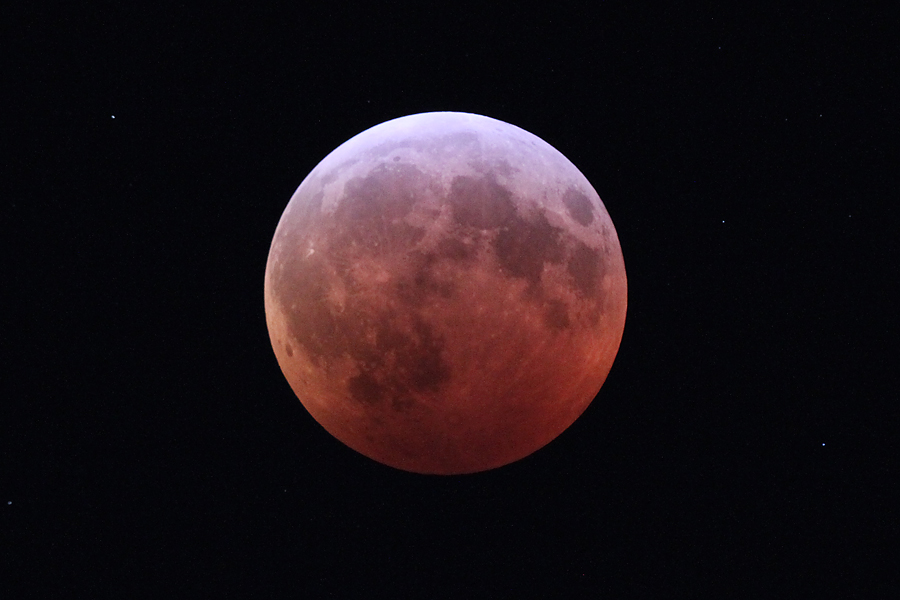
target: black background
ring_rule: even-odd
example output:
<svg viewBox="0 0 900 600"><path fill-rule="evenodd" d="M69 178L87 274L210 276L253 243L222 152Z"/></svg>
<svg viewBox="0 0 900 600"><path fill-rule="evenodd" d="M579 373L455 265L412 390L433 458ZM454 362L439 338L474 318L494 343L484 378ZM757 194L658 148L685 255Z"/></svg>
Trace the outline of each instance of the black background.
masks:
<svg viewBox="0 0 900 600"><path fill-rule="evenodd" d="M567 8L453 4L375 5L200 7L158 1L138 10L125 3L32 9L5 21L3 161L3 324L1 588L84 597L370 597L388 593L413 597L796 598L818 596L878 598L894 589L898 527L894 501L898 408L889 376L895 238L886 236L897 216L897 164L888 160L896 107L896 26L877 8L852 7L598 2ZM499 470L463 477L421 477L376 464L332 439L306 412L281 375L269 343L261 293L271 235L291 194L317 162L348 138L387 119L433 110L471 111L512 123L541 137L565 154L593 183L617 226L629 278L629 309L622 347L602 392L581 419L545 449Z"/></svg>

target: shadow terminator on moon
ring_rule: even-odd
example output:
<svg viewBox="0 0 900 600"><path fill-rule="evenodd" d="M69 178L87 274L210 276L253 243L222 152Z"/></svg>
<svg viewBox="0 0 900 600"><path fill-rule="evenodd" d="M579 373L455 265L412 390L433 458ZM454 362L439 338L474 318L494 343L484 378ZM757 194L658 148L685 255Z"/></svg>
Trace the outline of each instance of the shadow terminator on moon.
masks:
<svg viewBox="0 0 900 600"><path fill-rule="evenodd" d="M292 196L276 229L267 261L264 287L266 319L275 356L292 389L316 421L346 445L383 464L418 473L451 475L489 470L517 461L546 445L574 422L594 399L610 371L623 334L627 301L627 282L621 249L613 223L594 188L573 164L543 140L513 125L473 113L437 112L406 116L372 127L339 146L315 167Z"/></svg>

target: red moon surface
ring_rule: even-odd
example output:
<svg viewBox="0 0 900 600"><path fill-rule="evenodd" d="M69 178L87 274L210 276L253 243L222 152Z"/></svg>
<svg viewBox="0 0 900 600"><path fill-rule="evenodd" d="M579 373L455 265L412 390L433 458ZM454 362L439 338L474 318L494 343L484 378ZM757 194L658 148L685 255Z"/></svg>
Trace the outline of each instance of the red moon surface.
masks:
<svg viewBox="0 0 900 600"><path fill-rule="evenodd" d="M372 127L339 146L316 166L291 197L274 234L266 267L264 291L267 325L276 358L290 386L314 419L345 445L383 464L421 474L461 474L488 470L519 460L549 443L577 419L596 396L609 373L621 341L626 316L627 279L616 230L600 198L583 174L557 150L531 133L495 119L467 113L435 112L406 116Z"/></svg>

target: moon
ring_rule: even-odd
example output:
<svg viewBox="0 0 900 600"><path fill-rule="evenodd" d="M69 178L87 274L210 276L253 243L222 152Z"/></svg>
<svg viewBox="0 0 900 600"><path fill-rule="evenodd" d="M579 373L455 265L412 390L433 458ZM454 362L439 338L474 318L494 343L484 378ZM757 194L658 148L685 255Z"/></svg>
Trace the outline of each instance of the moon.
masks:
<svg viewBox="0 0 900 600"><path fill-rule="evenodd" d="M510 124L484 116L454 112L432 112L401 117L370 128L336 148L313 169L292 196L275 230L265 270L264 297L268 331L277 361L290 386L313 418L338 440L367 457L396 468L417 473L450 475L485 471L514 462L545 446L574 422L597 395L610 370L622 339L626 315L627 283L620 243L608 212L589 181L565 156L537 136Z"/></svg>

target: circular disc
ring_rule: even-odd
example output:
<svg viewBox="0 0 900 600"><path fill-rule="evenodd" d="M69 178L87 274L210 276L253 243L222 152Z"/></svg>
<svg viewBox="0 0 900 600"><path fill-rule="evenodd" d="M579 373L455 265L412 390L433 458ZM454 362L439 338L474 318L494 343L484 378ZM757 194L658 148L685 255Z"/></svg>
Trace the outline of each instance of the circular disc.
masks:
<svg viewBox="0 0 900 600"><path fill-rule="evenodd" d="M513 125L475 114L439 112L413 115L382 123L352 138L328 155L304 180L291 199L274 233L265 274L265 309L272 347L285 377L307 410L327 431L353 449L384 464L419 473L455 474L487 470L518 460L547 444L578 418L599 391L613 363L622 336L626 312L626 275L619 241L609 215L593 187L571 162L543 140Z"/></svg>

